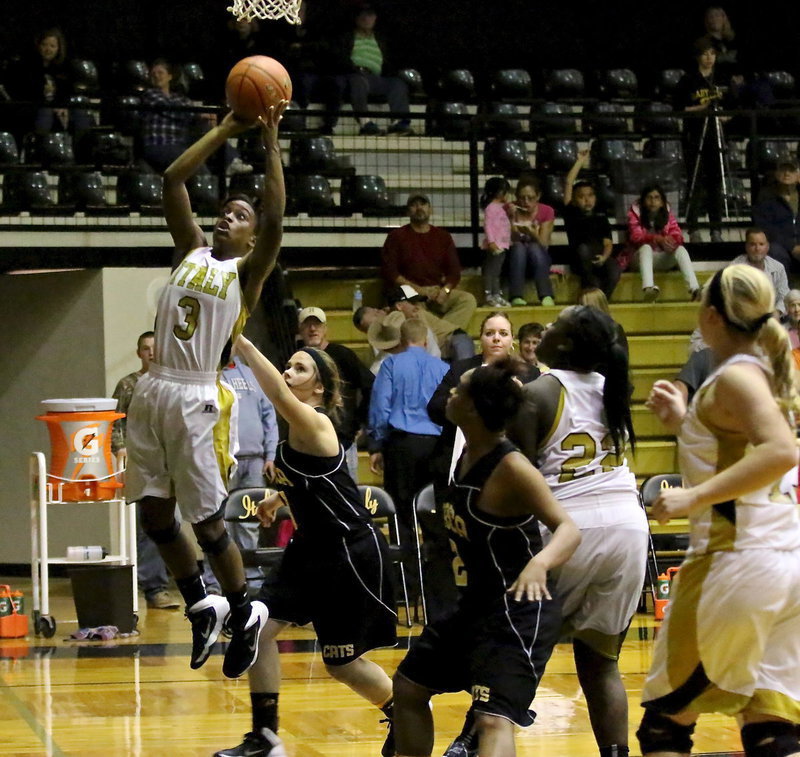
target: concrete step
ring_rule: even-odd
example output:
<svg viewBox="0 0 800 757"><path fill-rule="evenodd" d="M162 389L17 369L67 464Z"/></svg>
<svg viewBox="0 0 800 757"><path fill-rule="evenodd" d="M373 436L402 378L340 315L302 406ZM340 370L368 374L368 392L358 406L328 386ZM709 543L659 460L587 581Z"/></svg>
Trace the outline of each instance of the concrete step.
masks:
<svg viewBox="0 0 800 757"><path fill-rule="evenodd" d="M290 271L289 278L294 294L304 305L314 305L327 309L346 309L351 306L353 289L356 284L361 285L364 304L378 306L384 303L383 281L379 278L331 278L336 275L334 269L330 271ZM665 303L687 304L689 295L679 272L656 273L655 280L661 291L659 302L648 305L656 314ZM611 304L612 314L616 317L618 305L638 303L643 305L641 278L638 273L624 273L614 293ZM550 277L554 287L556 301L561 307L576 302L579 292L579 285L577 277L569 275L565 277L555 275ZM482 284L479 272L469 269L463 274L461 287L473 293L480 303L483 299ZM539 307L535 291L531 290L528 295L532 313L546 312ZM712 275L713 271L698 271L697 276L701 284ZM375 258L376 270L380 263L380 254L376 249Z"/></svg>

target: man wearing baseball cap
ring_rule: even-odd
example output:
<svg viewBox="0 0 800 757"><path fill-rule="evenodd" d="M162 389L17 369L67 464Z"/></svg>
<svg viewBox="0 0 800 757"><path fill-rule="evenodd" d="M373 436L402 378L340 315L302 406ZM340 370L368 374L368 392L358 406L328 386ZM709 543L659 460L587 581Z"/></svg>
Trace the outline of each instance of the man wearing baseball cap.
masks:
<svg viewBox="0 0 800 757"><path fill-rule="evenodd" d="M382 252L382 273L387 291L398 286L409 285L428 298L428 306L431 312L453 324L457 328L468 330L477 305L475 297L470 293L458 288L461 277L461 266L452 236L445 230L431 224L431 203L426 194L415 192L408 197L407 206L410 223L393 230L387 235Z"/></svg>
<svg viewBox="0 0 800 757"><path fill-rule="evenodd" d="M390 309L397 310L403 313L407 319L416 318L422 319L434 334L440 347L443 358L455 361L474 355L474 343L467 333L462 329L457 327L450 321L436 316L427 309L430 302L428 297L409 284L402 284L389 290L387 298Z"/></svg>
<svg viewBox="0 0 800 757"><path fill-rule="evenodd" d="M340 421L337 428L339 438L346 451L348 468L354 480L357 481L358 465L355 440L361 428L366 427L371 392L374 377L354 352L344 345L329 342L327 338L327 316L320 307L311 306L301 309L298 316L300 338L304 346L317 348L326 351L337 365L342 381L342 399L343 403Z"/></svg>

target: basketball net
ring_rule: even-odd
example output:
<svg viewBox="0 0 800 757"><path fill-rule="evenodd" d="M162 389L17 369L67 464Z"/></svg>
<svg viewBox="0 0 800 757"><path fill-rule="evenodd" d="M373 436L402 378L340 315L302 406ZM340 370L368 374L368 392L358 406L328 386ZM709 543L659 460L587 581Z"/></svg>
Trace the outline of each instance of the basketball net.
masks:
<svg viewBox="0 0 800 757"><path fill-rule="evenodd" d="M297 25L301 23L299 16L299 11L302 0L233 0L233 5L227 8L237 19L251 21L255 19L274 20L285 18L289 23Z"/></svg>

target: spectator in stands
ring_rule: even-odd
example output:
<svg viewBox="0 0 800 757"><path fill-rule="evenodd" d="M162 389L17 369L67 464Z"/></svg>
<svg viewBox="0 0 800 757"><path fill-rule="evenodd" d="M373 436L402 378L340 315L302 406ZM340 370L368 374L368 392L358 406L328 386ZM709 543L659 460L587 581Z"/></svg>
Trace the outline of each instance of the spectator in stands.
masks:
<svg viewBox="0 0 800 757"><path fill-rule="evenodd" d="M391 354L397 354L403 350L401 339L400 327L406 320L402 312L397 311L387 314L380 311L382 317L374 319L370 324L367 330L367 340L374 353L375 357L370 366L370 371L377 376L381 366L386 358Z"/></svg>
<svg viewBox="0 0 800 757"><path fill-rule="evenodd" d="M398 354L389 356L383 363L374 384L369 413L368 445L371 471L376 474L383 473L385 488L395 502L400 522L400 542L410 556L412 551L414 522L413 501L415 494L432 480L430 465L436 443L441 433L441 426L431 421L426 410L428 402L448 370L447 364L425 352L427 329L422 319L415 318L405 320L400 328L402 349ZM415 576L417 572L412 561L408 575Z"/></svg>
<svg viewBox="0 0 800 757"><path fill-rule="evenodd" d="M581 292L578 297L577 304L594 308L608 315L613 317L611 311L608 301L601 289L588 289ZM615 320L617 339L627 354L629 353L627 337L623 326Z"/></svg>
<svg viewBox="0 0 800 757"><path fill-rule="evenodd" d="M759 227L750 227L745 234L745 252L732 260L730 264L748 264L764 272L769 277L775 292L775 309L780 317L786 313L784 301L789 291L789 287L785 269L780 263L768 256L769 246L765 232Z"/></svg>
<svg viewBox="0 0 800 757"><path fill-rule="evenodd" d="M427 196L414 192L408 197L407 206L410 222L388 233L382 249L382 275L387 291L406 283L427 297L430 311L452 323L458 329L468 330L477 305L474 295L459 288L461 277L461 266L452 236L445 230L431 224L432 206Z"/></svg>
<svg viewBox="0 0 800 757"><path fill-rule="evenodd" d="M374 4L363 2L357 6L353 26L339 41L339 67L337 73L346 75L350 100L354 113L368 113L368 99L371 94L386 98L391 112L401 116L388 127L388 133L411 136L409 96L407 85L398 77L390 75L392 68L387 41L376 30L377 12ZM357 116L361 135L378 135L381 131L373 120L364 121L362 116Z"/></svg>
<svg viewBox="0 0 800 757"><path fill-rule="evenodd" d="M785 315L781 320L789 335L795 366L800 370L800 290L792 289L787 294L784 299L785 311Z"/></svg>
<svg viewBox="0 0 800 757"><path fill-rule="evenodd" d="M8 92L12 98L29 104L18 106L12 114L14 123L12 128L18 141L29 131L43 134L66 130L69 126L74 132L84 129L90 124L86 111L70 111L67 106L72 87L67 67L67 49L65 36L59 27L51 27L36 34L33 49L22 56L20 60L11 66L6 81Z"/></svg>
<svg viewBox="0 0 800 757"><path fill-rule="evenodd" d="M167 569L156 545L144 531L141 524L141 517L137 517L137 577L138 587L144 595L148 609L178 609L181 604L167 591L168 581ZM154 331L147 331L138 336L136 353L141 363L139 370L125 376L119 380L112 395L117 401L117 412L127 414L135 386L139 378L149 370L154 350ZM127 426L127 416L114 422L111 438L111 449L121 470L126 469L127 459L126 434Z"/></svg>
<svg viewBox="0 0 800 757"><path fill-rule="evenodd" d="M800 183L800 170L797 163L792 161L783 161L775 168L773 184L762 191L753 210L753 220L756 225L764 230L769 241L769 255L779 261L784 267L788 277L800 264L800 202L798 190Z"/></svg>
<svg viewBox="0 0 800 757"><path fill-rule="evenodd" d="M539 202L542 193L538 178L531 175L520 177L516 190L516 203L511 210L511 246L508 252L508 270L511 305L516 306L528 305L524 295L526 271L530 270L542 305L551 307L554 303L554 294L549 275L552 262L548 250L554 224L555 212L551 206Z"/></svg>
<svg viewBox="0 0 800 757"><path fill-rule="evenodd" d="M722 104L723 92L720 88L715 69L716 51L709 38L703 37L695 42L694 48L696 59L695 70L689 70L678 83L673 98L675 109L690 113L698 113L704 116L684 119L684 150L689 187L691 191L686 216L686 222L691 242L699 242L703 239L696 227L704 193L711 230L711 242L722 242L722 156L718 146L725 143L721 123L716 111Z"/></svg>
<svg viewBox="0 0 800 757"><path fill-rule="evenodd" d="M447 372L428 403L427 410L431 420L442 427L442 433L437 443L432 462L433 479L437 502L442 503L441 499L452 477L454 468L465 443L463 433L446 418L445 410L450 393L459 383L463 374L470 369L497 361L508 356L513 349L513 327L507 314L496 310L485 317L479 328L481 353L466 359L455 361ZM429 622L446 617L453 609L457 598L451 565L452 556L443 522L432 521L429 526L433 535L429 542L425 557L425 593ZM520 378L524 384L535 379L541 374L538 367L529 364L527 373ZM437 507L437 518L441 521L441 507Z"/></svg>
<svg viewBox="0 0 800 757"><path fill-rule="evenodd" d="M485 253L483 269L484 305L492 307L507 307L511 304L503 298L501 284L501 272L506 253L510 245L511 227L507 209L507 205L510 186L504 177L491 177L486 182L480 200L480 204L484 212L484 237L481 246Z"/></svg>
<svg viewBox="0 0 800 757"><path fill-rule="evenodd" d="M337 60L335 45L330 45L331 14L332 10L327 3L312 4L302 1L298 11L300 24L286 24L283 20L268 22L265 26L265 32L268 38L266 49L287 68L293 83L293 98L303 109L308 108L310 102L321 102L323 106L320 134L333 135L339 117L342 103L347 86L347 76L336 74L342 67L342 62ZM339 56L346 58L346 53Z"/></svg>
<svg viewBox="0 0 800 757"><path fill-rule="evenodd" d="M704 346L702 349L692 352L673 383L678 389L683 397L684 401L688 405L695 393L712 371L715 366L713 354L710 348Z"/></svg>
<svg viewBox="0 0 800 757"><path fill-rule="evenodd" d="M737 76L741 80L738 57L738 47L736 36L726 11L721 6L710 6L705 10L704 18L705 34L716 52L716 65L720 82L727 84L731 83L732 77Z"/></svg>
<svg viewBox="0 0 800 757"><path fill-rule="evenodd" d="M406 317L403 312L396 310L380 309L367 306L362 306L353 313L353 325L361 332L366 334L375 358L370 366L370 371L376 375L385 356L393 352L392 348L400 345L400 336L399 329ZM427 325L427 332L426 351L434 357L441 358L441 351L434 331ZM391 344L391 347L378 347L379 343ZM380 324L385 324L387 329L382 329ZM436 318L429 313L425 317Z"/></svg>
<svg viewBox="0 0 800 757"><path fill-rule="evenodd" d="M521 326L518 332L518 339L521 357L529 364L538 368L542 373L546 371L546 367L539 360L536 353L536 349L542 340L542 334L545 328L541 323L535 322L531 322Z"/></svg>
<svg viewBox="0 0 800 757"><path fill-rule="evenodd" d="M597 199L594 187L589 181L578 180L579 171L587 166L590 154L588 149L581 149L575 162L565 178L563 215L570 253L570 268L579 276L581 289L600 289L610 299L623 271L618 257L614 255L611 227L607 216L596 208Z"/></svg>
<svg viewBox="0 0 800 757"><path fill-rule="evenodd" d="M198 114L185 108L192 106L192 101L185 95L176 90L178 71L169 61L159 57L151 64L150 75L153 86L142 93L142 104L153 109L143 111L141 137L142 157L156 172L161 173L185 151L194 138L194 130L205 130L216 122L216 116L211 113ZM226 166L231 173L252 172L252 167L242 163L231 147L226 144L224 150Z"/></svg>
<svg viewBox="0 0 800 757"><path fill-rule="evenodd" d="M346 346L327 341L327 316L320 307L304 307L298 316L300 338L304 347L312 347L325 351L336 363L342 382L341 393L343 402L337 429L337 434L345 450L348 469L354 481L358 481L358 464L356 440L361 429L366 427L370 398L374 377L353 351Z"/></svg>
<svg viewBox="0 0 800 757"><path fill-rule="evenodd" d="M688 252L683 244L683 236L677 220L669 206L663 189L658 184L650 184L642 190L639 200L632 205L628 212L628 254L632 257L634 266L641 271L644 298L646 302L653 302L659 297L659 290L654 281L654 270L668 271L678 267L683 275L692 301L699 300L701 292Z"/></svg>
<svg viewBox="0 0 800 757"><path fill-rule="evenodd" d="M414 318L421 318L433 332L440 348L443 358L454 361L466 358L474 355L474 346L472 340L464 330L456 328L450 321L437 317L428 311L426 305L429 299L408 284L404 284L391 290L387 297L390 309L401 310L407 319Z"/></svg>
<svg viewBox="0 0 800 757"><path fill-rule="evenodd" d="M244 363L238 355L234 355L231 361L222 371L222 377L235 391L239 402L238 419L238 450L236 454L237 468L228 482L228 491L247 488L262 488L274 479L278 432L277 419L274 407L261 388L251 369ZM226 522L226 529L241 550L252 550L258 548L260 524L255 523ZM254 595L260 589L264 576L263 568L259 566L244 566L249 594ZM220 584L206 560L203 577L208 592L221 594Z"/></svg>

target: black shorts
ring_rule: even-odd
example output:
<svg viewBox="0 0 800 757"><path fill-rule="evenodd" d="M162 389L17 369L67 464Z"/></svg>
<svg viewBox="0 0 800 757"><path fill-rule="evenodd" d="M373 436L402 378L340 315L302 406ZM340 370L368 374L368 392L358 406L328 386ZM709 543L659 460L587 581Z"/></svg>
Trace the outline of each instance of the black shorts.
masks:
<svg viewBox="0 0 800 757"><path fill-rule="evenodd" d="M500 716L525 727L533 723L536 714L530 708L546 664L558 639L561 622L560 603L556 600L541 602L515 602L511 598L492 608L465 608L462 604L453 616L426 627L397 669L410 681L437 693L465 690L472 694L474 712Z"/></svg>
<svg viewBox="0 0 800 757"><path fill-rule="evenodd" d="M397 619L390 560L385 540L377 530L366 530L356 538L338 538L322 544L308 541L298 534L290 542L277 569L269 573L258 596L268 606L271 618L299 625L312 623L321 646L323 661L329 665L345 665L372 649L397 645L396 628Z"/></svg>

